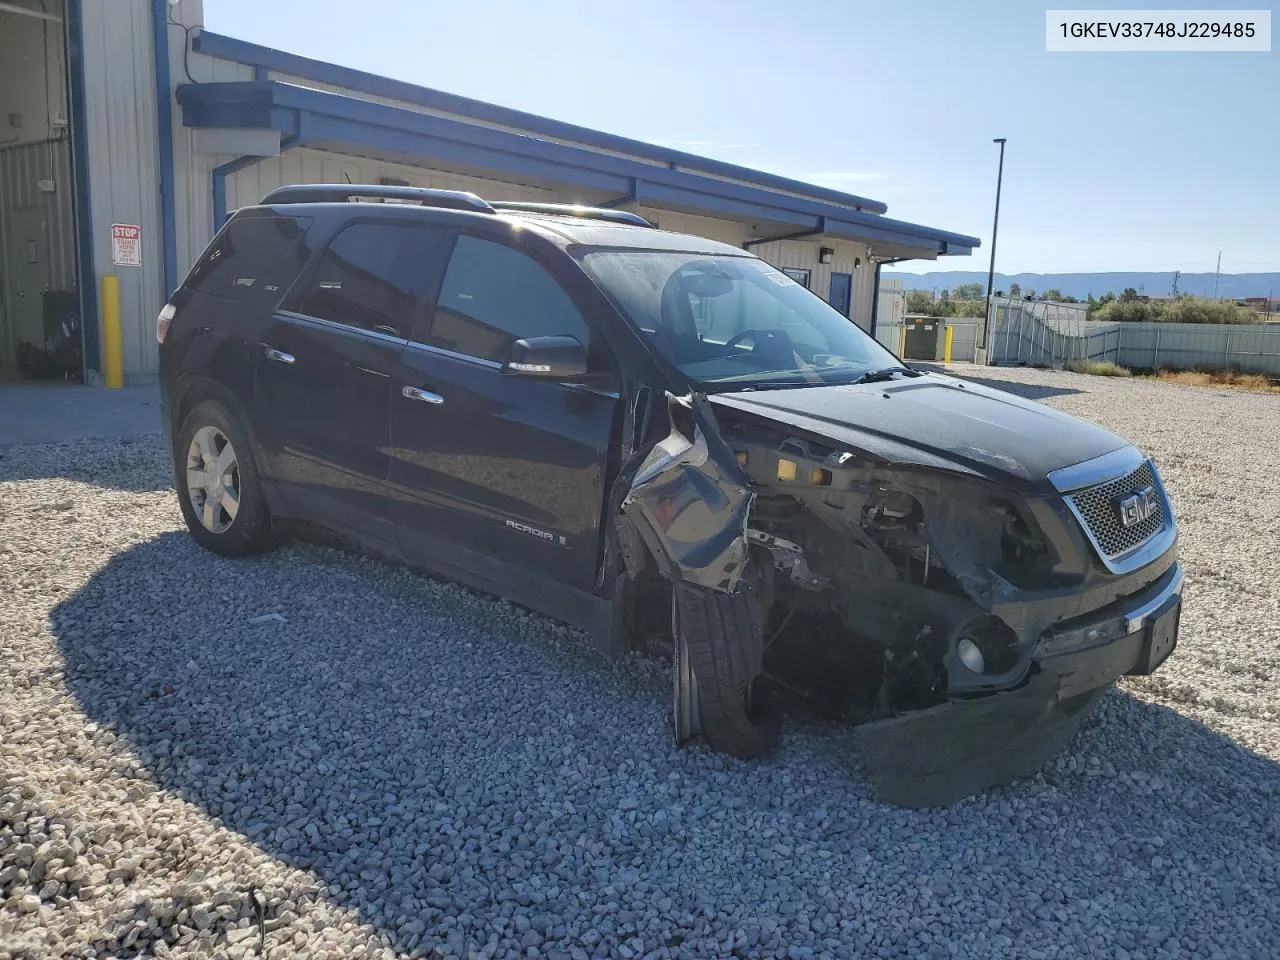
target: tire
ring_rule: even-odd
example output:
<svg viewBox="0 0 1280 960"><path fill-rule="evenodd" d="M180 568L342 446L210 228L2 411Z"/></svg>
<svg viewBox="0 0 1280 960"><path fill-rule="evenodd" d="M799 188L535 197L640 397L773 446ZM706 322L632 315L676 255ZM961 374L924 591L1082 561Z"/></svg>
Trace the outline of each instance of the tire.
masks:
<svg viewBox="0 0 1280 960"><path fill-rule="evenodd" d="M697 685L698 711L703 738L713 749L738 757L754 759L768 755L778 743L780 726L775 716L760 717L748 702L753 681L761 674L764 649L764 613L753 583L748 580L736 594L719 593L681 583L674 586L675 624L687 649Z"/></svg>
<svg viewBox="0 0 1280 960"><path fill-rule="evenodd" d="M204 548L221 556L240 557L259 553L274 547L275 540L260 475L247 429L224 404L216 400L206 400L197 404L179 427L174 447L175 477L181 511L191 535Z"/></svg>

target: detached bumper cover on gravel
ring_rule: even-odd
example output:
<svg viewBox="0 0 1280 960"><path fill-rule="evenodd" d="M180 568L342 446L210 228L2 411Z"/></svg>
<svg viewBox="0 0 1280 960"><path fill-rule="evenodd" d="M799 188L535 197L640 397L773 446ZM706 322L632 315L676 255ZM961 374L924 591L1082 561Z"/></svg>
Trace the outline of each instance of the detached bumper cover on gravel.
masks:
<svg viewBox="0 0 1280 960"><path fill-rule="evenodd" d="M857 730L858 741L880 800L909 807L946 806L984 789L1033 774L1070 741L1093 706L1112 684L1125 673L1142 672L1145 630L1134 629L1098 646L1037 658L1031 679L1017 689L979 698L951 702L916 713L862 725ZM1123 606L1143 618L1160 605L1180 598L1182 570L1177 564L1150 589ZM1112 620L1109 611L1099 622Z"/></svg>

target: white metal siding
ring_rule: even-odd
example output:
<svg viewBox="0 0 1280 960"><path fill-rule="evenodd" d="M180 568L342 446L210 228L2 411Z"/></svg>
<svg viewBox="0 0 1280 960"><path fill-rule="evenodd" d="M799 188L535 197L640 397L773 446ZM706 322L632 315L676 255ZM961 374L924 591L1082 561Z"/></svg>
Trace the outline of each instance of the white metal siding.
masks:
<svg viewBox="0 0 1280 960"><path fill-rule="evenodd" d="M158 369L153 320L162 303L163 239L160 220L154 71L149 4L143 0L83 0L83 37L90 195L95 277L82 279L100 291L100 276L114 272L120 277L125 376L154 375ZM111 261L111 223L138 224L142 231L142 267L114 267Z"/></svg>
<svg viewBox="0 0 1280 960"><path fill-rule="evenodd" d="M749 237L746 226L742 224L680 212L642 206L638 213L664 230L691 234L715 240L740 247Z"/></svg>
<svg viewBox="0 0 1280 960"><path fill-rule="evenodd" d="M182 125L181 108L173 103L177 282L181 281L211 239L213 215L212 190L212 172L218 165L235 159L235 155L218 155L196 152L193 145L195 131ZM226 82L253 80L253 67L190 52L184 65L183 54L186 39L184 30L171 24L168 29L171 83L175 86L188 82L185 70L190 69L192 78L198 82ZM170 19L187 26L203 23L202 4L199 0L185 0L168 11Z"/></svg>
<svg viewBox="0 0 1280 960"><path fill-rule="evenodd" d="M865 330L869 330L874 282L874 267L869 260L869 250L866 246L852 242L827 238L819 240L785 240L756 245L751 251L776 267L802 268L810 271L809 288L825 300L830 298L830 279L833 272L850 274L852 278L850 313L852 320ZM825 245L835 250L830 264L819 263L819 249Z"/></svg>
<svg viewBox="0 0 1280 960"><path fill-rule="evenodd" d="M297 183L342 183L347 175L353 183L377 183L382 176L406 180L413 186L470 191L488 199L500 199L554 202L559 199L554 191L477 177L472 177L299 147L278 157L266 158L227 177L227 196L228 212L242 206L257 204L266 194L280 186Z"/></svg>

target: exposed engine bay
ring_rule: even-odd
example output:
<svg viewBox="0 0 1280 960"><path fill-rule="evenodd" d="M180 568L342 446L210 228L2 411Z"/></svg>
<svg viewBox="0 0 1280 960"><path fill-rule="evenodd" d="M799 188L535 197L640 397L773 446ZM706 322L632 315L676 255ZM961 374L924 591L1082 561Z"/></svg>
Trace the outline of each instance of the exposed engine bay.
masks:
<svg viewBox="0 0 1280 960"><path fill-rule="evenodd" d="M1005 484L979 471L891 460L698 395L683 401L671 397L673 431L637 472L623 510L624 525L643 539L663 579L733 594L746 570L763 614L759 669L748 694L757 704L770 696L860 724L859 738L881 798L914 806L951 802L986 785L1029 773L1070 739L1087 709L1121 673L1136 672L1137 640L1120 607L1133 595L1181 581L1173 549L1126 576L1101 569L1063 496L1043 483ZM677 676L677 737L697 733L696 699L681 693Z"/></svg>

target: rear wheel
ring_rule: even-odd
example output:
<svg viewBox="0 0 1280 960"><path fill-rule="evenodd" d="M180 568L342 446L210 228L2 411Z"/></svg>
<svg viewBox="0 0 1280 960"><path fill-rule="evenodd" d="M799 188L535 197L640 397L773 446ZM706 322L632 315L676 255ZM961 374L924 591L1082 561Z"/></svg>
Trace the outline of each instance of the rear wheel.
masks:
<svg viewBox="0 0 1280 960"><path fill-rule="evenodd" d="M718 751L744 758L760 758L771 752L778 742L780 727L777 717L767 714L751 701L752 684L761 673L764 648L764 613L753 583L745 578L738 593L726 594L678 583L673 588L673 628L676 634L676 703L678 736L691 725L698 727L707 743ZM682 674L687 685L690 672L696 691L681 691Z"/></svg>
<svg viewBox="0 0 1280 960"><path fill-rule="evenodd" d="M263 551L273 546L270 518L247 431L231 411L218 401L209 400L199 403L187 416L178 432L174 449L176 481L182 513L192 536L206 549L225 556L243 556Z"/></svg>

